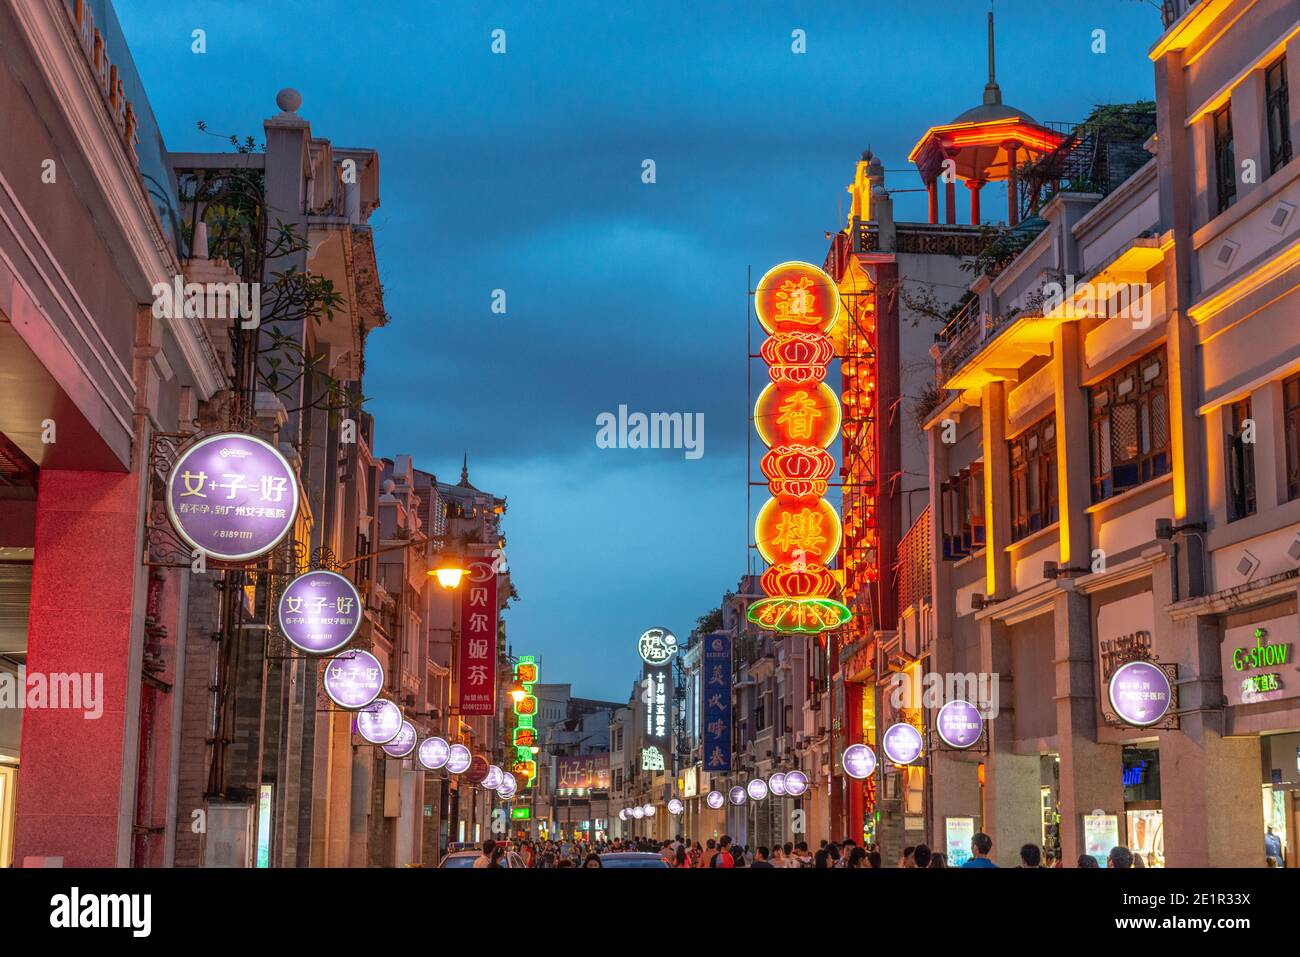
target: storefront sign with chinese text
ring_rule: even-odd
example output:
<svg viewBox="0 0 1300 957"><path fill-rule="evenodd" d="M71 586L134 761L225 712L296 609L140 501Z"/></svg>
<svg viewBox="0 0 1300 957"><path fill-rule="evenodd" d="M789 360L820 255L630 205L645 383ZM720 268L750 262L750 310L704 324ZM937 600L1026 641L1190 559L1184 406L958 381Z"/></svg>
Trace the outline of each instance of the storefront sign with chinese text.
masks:
<svg viewBox="0 0 1300 957"><path fill-rule="evenodd" d="M730 635L725 634L705 635L700 678L702 683L703 715L703 771L728 773L732 762L732 648Z"/></svg>
<svg viewBox="0 0 1300 957"><path fill-rule="evenodd" d="M461 601L459 657L459 706L461 714L467 716L489 716L495 713L498 618L497 579L492 558L476 558L467 563L468 574L461 586Z"/></svg>
<svg viewBox="0 0 1300 957"><path fill-rule="evenodd" d="M362 602L354 585L345 577L332 571L318 570L308 572L293 579L280 597L278 615L280 630L294 646L310 654L328 654L338 651L350 642L359 628L362 612Z"/></svg>
<svg viewBox="0 0 1300 957"><path fill-rule="evenodd" d="M919 730L909 723L897 723L887 729L882 739L882 747L887 758L896 765L909 765L920 757L923 750L923 740Z"/></svg>
<svg viewBox="0 0 1300 957"><path fill-rule="evenodd" d="M383 688L384 674L382 666L374 655L364 650L353 650L340 655L330 660L325 667L324 688L329 698L341 707L351 710L363 708L375 700Z"/></svg>
<svg viewBox="0 0 1300 957"><path fill-rule="evenodd" d="M396 737L403 727L403 717L400 708L390 699L379 699L359 710L356 716L357 731L363 739L373 744L385 745Z"/></svg>
<svg viewBox="0 0 1300 957"><path fill-rule="evenodd" d="M983 727L983 720L974 705L964 700L953 700L942 706L936 717L936 729L941 740L950 747L961 749L969 748L979 741Z"/></svg>
<svg viewBox="0 0 1300 957"><path fill-rule="evenodd" d="M1154 662L1143 660L1135 660L1123 665L1112 675L1109 684L1109 700L1116 716L1126 724L1143 727L1159 723L1169 710L1172 700L1172 689L1168 678L1162 668Z"/></svg>

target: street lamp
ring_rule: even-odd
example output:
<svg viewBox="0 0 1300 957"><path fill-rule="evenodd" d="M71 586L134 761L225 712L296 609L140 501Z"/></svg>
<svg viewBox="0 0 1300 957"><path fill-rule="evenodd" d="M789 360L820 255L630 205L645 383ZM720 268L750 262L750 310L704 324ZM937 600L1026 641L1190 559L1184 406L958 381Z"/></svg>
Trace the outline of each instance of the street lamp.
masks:
<svg viewBox="0 0 1300 957"><path fill-rule="evenodd" d="M460 585L462 578L467 572L458 556L451 554L444 554L435 568L429 571L428 575L436 577L438 582L444 589L451 590L456 588Z"/></svg>
<svg viewBox="0 0 1300 957"><path fill-rule="evenodd" d="M509 693L513 700L516 704L520 703L526 696L526 691L522 683L516 679L509 689ZM536 754L536 748L532 748L532 753Z"/></svg>

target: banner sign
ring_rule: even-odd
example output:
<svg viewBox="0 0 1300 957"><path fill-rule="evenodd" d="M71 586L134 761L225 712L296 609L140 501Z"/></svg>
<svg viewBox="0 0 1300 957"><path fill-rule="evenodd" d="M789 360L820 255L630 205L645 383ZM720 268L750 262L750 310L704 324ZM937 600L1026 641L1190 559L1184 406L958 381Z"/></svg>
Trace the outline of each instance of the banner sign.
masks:
<svg viewBox="0 0 1300 957"><path fill-rule="evenodd" d="M355 587L346 577L331 571L318 570L308 572L293 579L286 588L279 601L278 617L281 631L294 646L310 654L329 654L344 648L357 632L361 619L361 599Z"/></svg>
<svg viewBox="0 0 1300 957"><path fill-rule="evenodd" d="M497 581L493 560L489 558L470 559L467 565L468 574L461 588L459 698L459 713L464 716L489 716L495 713L498 616Z"/></svg>
<svg viewBox="0 0 1300 957"><path fill-rule="evenodd" d="M1143 660L1135 660L1121 666L1111 677L1109 685L1110 702L1115 713L1121 721L1133 726L1142 727L1158 723L1164 718L1172 704L1172 687L1164 671L1154 662Z"/></svg>
<svg viewBox="0 0 1300 957"><path fill-rule="evenodd" d="M556 788L560 790L575 789L604 791L610 788L610 778L609 755L606 753L595 755L561 756L557 758L557 779Z"/></svg>
<svg viewBox="0 0 1300 957"><path fill-rule="evenodd" d="M729 773L732 761L732 713L731 709L732 659L731 637L725 633L704 636L702 676L703 750L703 771Z"/></svg>
<svg viewBox="0 0 1300 957"><path fill-rule="evenodd" d="M971 858L971 845L975 833L973 817L946 817L945 822L945 841L949 867L960 868Z"/></svg>
<svg viewBox="0 0 1300 957"><path fill-rule="evenodd" d="M254 560L277 546L293 526L299 505L298 479L284 456L274 447L258 437L236 433L223 433L203 439L183 450L167 478L166 507L171 524L186 543L218 561L237 562Z"/></svg>

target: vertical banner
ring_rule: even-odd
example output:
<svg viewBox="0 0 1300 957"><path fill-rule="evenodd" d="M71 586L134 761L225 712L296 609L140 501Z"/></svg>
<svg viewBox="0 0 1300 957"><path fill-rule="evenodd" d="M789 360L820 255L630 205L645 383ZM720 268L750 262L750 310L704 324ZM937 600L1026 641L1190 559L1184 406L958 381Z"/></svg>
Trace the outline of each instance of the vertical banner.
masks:
<svg viewBox="0 0 1300 957"><path fill-rule="evenodd" d="M703 771L729 773L732 760L732 714L731 710L732 652L730 635L719 634L704 636L702 702L703 724Z"/></svg>
<svg viewBox="0 0 1300 957"><path fill-rule="evenodd" d="M470 559L466 567L468 572L461 590L459 661L459 707L461 715L474 716L494 715L495 707L498 617L497 580L491 558Z"/></svg>

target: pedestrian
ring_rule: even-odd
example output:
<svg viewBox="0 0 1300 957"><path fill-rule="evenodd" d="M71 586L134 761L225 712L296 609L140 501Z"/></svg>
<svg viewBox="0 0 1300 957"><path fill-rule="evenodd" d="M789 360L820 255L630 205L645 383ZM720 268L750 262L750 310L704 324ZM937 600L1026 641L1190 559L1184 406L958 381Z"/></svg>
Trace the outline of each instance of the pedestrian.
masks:
<svg viewBox="0 0 1300 957"><path fill-rule="evenodd" d="M1078 859L1077 863L1077 867L1084 869L1098 869L1099 867L1096 858L1089 854L1081 854Z"/></svg>
<svg viewBox="0 0 1300 957"><path fill-rule="evenodd" d="M985 832L978 832L973 836L971 844L972 857L961 866L965 868L996 868L997 866L989 857L992 846L992 839Z"/></svg>
<svg viewBox="0 0 1300 957"><path fill-rule="evenodd" d="M1283 863L1283 848L1279 837L1274 833L1274 829L1272 825L1266 826L1266 833L1264 841L1265 845L1265 854L1266 858L1276 860L1279 866Z"/></svg>
<svg viewBox="0 0 1300 957"><path fill-rule="evenodd" d="M689 853L690 867L699 867L702 854L702 848L698 841L693 843Z"/></svg>
<svg viewBox="0 0 1300 957"><path fill-rule="evenodd" d="M674 862L672 866L679 868L687 868L691 866L689 856L685 846L678 844Z"/></svg>
<svg viewBox="0 0 1300 957"><path fill-rule="evenodd" d="M599 856L595 853L588 853L583 864L583 868L602 868L603 864Z"/></svg>
<svg viewBox="0 0 1300 957"><path fill-rule="evenodd" d="M796 867L800 866L794 855L794 844L791 842L786 842L782 848L784 860L784 866L788 868Z"/></svg>
<svg viewBox="0 0 1300 957"><path fill-rule="evenodd" d="M865 868L867 865L867 852L863 849L855 846L849 853L847 867L852 868Z"/></svg>
<svg viewBox="0 0 1300 957"><path fill-rule="evenodd" d="M947 867L946 857L944 853L940 852L933 852L931 856L930 867L932 869Z"/></svg>
<svg viewBox="0 0 1300 957"><path fill-rule="evenodd" d="M506 848L502 843L495 846L492 852L489 866L494 867L501 867L508 866L506 855Z"/></svg>
<svg viewBox="0 0 1300 957"><path fill-rule="evenodd" d="M771 868L775 866L769 859L769 849L765 846L759 846L756 850L755 858L752 867L756 868Z"/></svg>
<svg viewBox="0 0 1300 957"><path fill-rule="evenodd" d="M868 866L873 869L881 869L882 865L882 858L880 852L877 850L873 850L867 854Z"/></svg>
<svg viewBox="0 0 1300 957"><path fill-rule="evenodd" d="M1041 852L1039 847L1035 844L1027 843L1020 850L1021 868L1039 868L1041 865Z"/></svg>
<svg viewBox="0 0 1300 957"><path fill-rule="evenodd" d="M713 857L708 866L718 868L733 868L735 865L735 861L730 849L732 841L728 835L724 835L718 841L717 852Z"/></svg>
<svg viewBox="0 0 1300 957"><path fill-rule="evenodd" d="M815 853L813 867L816 868L831 868L829 855L826 849L822 847Z"/></svg>
<svg viewBox="0 0 1300 957"><path fill-rule="evenodd" d="M746 848L742 845L733 845L731 852L735 867L743 867L747 866Z"/></svg>
<svg viewBox="0 0 1300 957"><path fill-rule="evenodd" d="M1108 869L1130 869L1133 865L1133 853L1126 847L1118 845L1111 849L1108 855L1107 864Z"/></svg>
<svg viewBox="0 0 1300 957"><path fill-rule="evenodd" d="M928 869L930 865L932 855L928 845L920 844L915 847L913 851L912 862L912 867L922 869Z"/></svg>
<svg viewBox="0 0 1300 957"><path fill-rule="evenodd" d="M814 864L814 859L806 842L802 841L796 845L796 857L799 867L804 868L812 867Z"/></svg>
<svg viewBox="0 0 1300 957"><path fill-rule="evenodd" d="M906 846L903 849L900 859L899 866L902 868L910 868L915 866L912 859L915 850L915 846Z"/></svg>
<svg viewBox="0 0 1300 957"><path fill-rule="evenodd" d="M481 854L473 863L473 868L483 868L490 867L495 865L493 858L496 847L496 841L492 839L488 839L483 842L481 849Z"/></svg>
<svg viewBox="0 0 1300 957"><path fill-rule="evenodd" d="M844 862L841 856L839 844L830 841L824 848L830 861L830 866L836 868L844 866Z"/></svg>
<svg viewBox="0 0 1300 957"><path fill-rule="evenodd" d="M717 844L715 840L711 838L706 841L707 846L701 859L699 866L707 868L713 866L713 861L717 853Z"/></svg>

